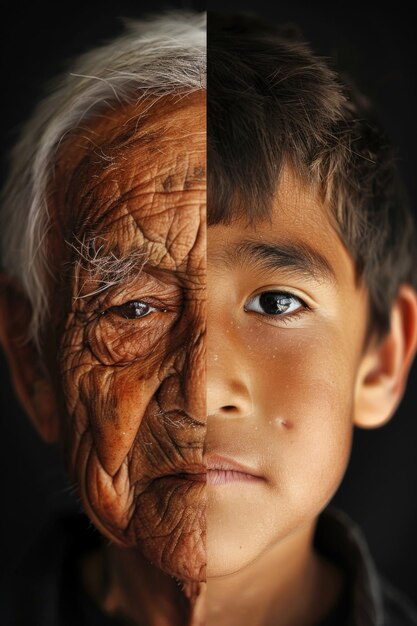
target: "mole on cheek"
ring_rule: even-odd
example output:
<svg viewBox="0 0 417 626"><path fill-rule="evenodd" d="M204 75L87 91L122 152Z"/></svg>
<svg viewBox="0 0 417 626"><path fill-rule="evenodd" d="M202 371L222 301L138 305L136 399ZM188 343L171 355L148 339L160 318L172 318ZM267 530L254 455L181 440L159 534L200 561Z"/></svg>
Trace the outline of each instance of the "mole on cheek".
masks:
<svg viewBox="0 0 417 626"><path fill-rule="evenodd" d="M287 419L280 416L274 418L274 421L277 426L283 428L288 429L288 430L292 428L293 425L292 422Z"/></svg>

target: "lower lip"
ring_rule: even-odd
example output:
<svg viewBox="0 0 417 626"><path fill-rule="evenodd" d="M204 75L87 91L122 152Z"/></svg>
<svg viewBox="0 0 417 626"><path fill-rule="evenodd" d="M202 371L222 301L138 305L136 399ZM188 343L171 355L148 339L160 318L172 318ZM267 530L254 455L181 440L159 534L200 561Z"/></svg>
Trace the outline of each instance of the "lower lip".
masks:
<svg viewBox="0 0 417 626"><path fill-rule="evenodd" d="M232 470L209 469L207 472L207 484L216 486L217 485L222 485L235 482L258 482L262 479L260 477L238 471Z"/></svg>

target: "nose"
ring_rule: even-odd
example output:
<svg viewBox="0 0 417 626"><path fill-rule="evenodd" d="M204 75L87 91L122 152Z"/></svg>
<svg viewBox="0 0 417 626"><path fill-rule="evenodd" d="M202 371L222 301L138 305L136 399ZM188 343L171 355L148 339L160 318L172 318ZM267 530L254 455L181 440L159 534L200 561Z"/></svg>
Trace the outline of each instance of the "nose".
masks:
<svg viewBox="0 0 417 626"><path fill-rule="evenodd" d="M239 328L232 319L228 319L226 311L222 316L208 304L207 327L207 410L209 416L245 417L252 413L252 404L250 392L250 383L248 373L246 369Z"/></svg>

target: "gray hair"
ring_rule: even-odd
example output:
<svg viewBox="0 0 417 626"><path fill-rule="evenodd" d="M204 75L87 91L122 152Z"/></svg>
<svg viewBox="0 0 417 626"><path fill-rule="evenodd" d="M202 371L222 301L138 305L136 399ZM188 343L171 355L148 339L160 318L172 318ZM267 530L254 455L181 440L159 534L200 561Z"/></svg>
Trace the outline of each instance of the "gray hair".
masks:
<svg viewBox="0 0 417 626"><path fill-rule="evenodd" d="M48 313L47 275L52 273L48 263L45 239L51 225L48 211L46 191L57 149L65 135L91 120L104 105L113 106L136 101L145 96L162 97L166 95L191 93L206 88L206 18L204 13L171 11L158 15L152 15L142 20L124 20L125 28L124 33L109 42L78 57L71 66L71 72L60 77L52 84L50 93L39 103L32 116L22 128L20 137L11 152L11 167L2 195L0 213L2 267L12 276L16 278L32 306L32 317L27 336L40 348L40 338Z"/></svg>

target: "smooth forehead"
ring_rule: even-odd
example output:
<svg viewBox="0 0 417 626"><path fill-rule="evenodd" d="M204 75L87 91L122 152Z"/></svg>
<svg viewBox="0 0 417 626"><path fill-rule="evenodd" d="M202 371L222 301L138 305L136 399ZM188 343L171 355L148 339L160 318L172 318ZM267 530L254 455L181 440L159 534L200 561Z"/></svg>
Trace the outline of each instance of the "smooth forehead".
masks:
<svg viewBox="0 0 417 626"><path fill-rule="evenodd" d="M83 131L79 131L62 145L57 160L54 181L54 192L56 217L61 229L61 240L82 239L87 232L89 237L100 236L104 242L121 247L123 252L153 243L152 249L156 256L165 257L167 239L183 232L185 237L175 253L185 255L192 243L201 222L206 185L206 100L202 91L193 94L155 99L144 99L133 105L121 107L115 111L107 110Z"/></svg>
<svg viewBox="0 0 417 626"><path fill-rule="evenodd" d="M353 286L357 283L356 268L352 257L343 242L337 230L336 221L331 210L317 188L300 180L289 167L285 167L280 178L269 217L253 225L248 225L246 217L226 225L214 225L208 227L208 244L207 255L208 263L214 266L230 267L243 261L250 263L250 255L252 250L254 259L260 255L256 252L268 252L267 248L279 251L275 256L277 263L287 255L289 261L295 262L297 254L301 265L305 260L305 265L311 263L312 273L321 266L322 274L327 276L337 283L343 281ZM265 246L263 251L260 246Z"/></svg>

